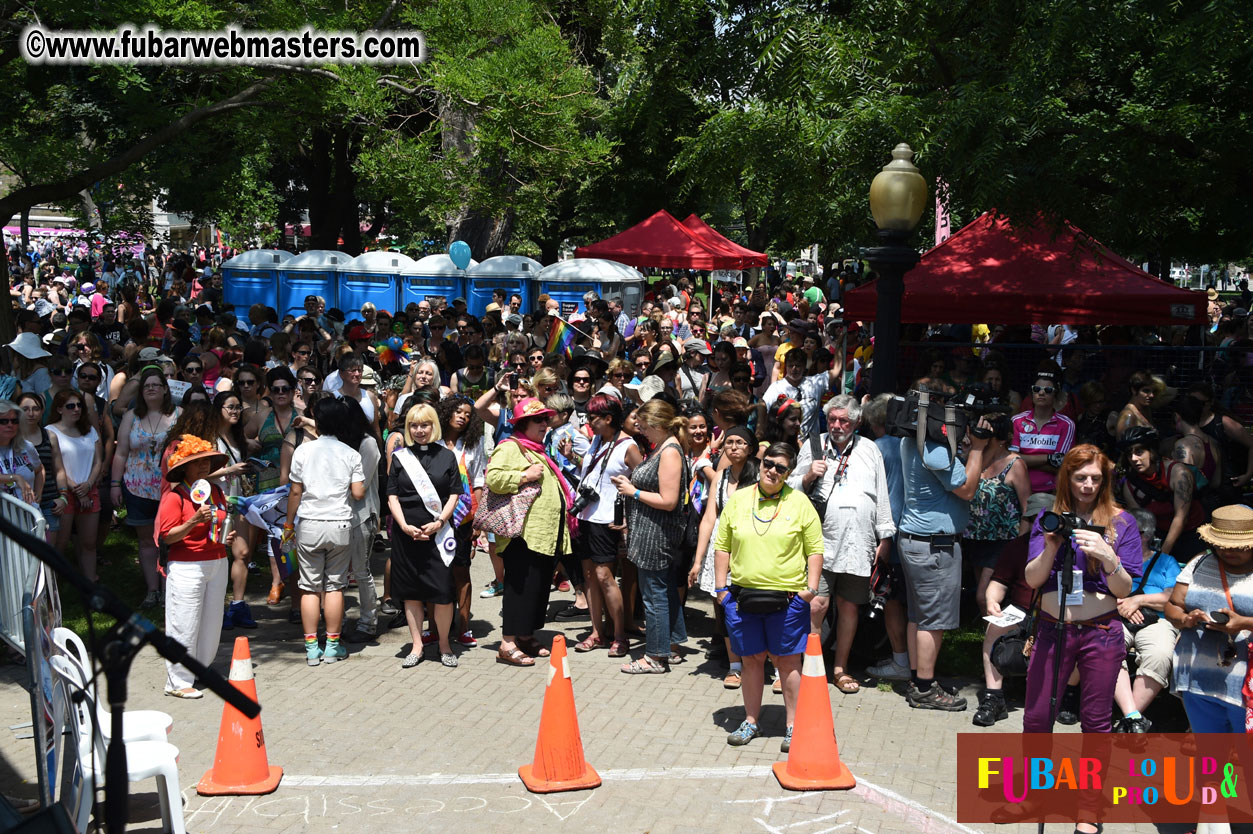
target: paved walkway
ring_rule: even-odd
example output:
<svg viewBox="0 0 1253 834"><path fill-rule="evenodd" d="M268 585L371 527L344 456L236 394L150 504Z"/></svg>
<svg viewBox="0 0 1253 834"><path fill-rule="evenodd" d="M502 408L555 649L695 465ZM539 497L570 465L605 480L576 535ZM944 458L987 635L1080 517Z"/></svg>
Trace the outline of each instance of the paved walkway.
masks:
<svg viewBox="0 0 1253 834"><path fill-rule="evenodd" d="M221 834L241 832L423 832L470 826L470 830L514 834L533 831L702 832L945 834L992 828L955 823L955 733L973 731L970 714L911 711L900 694L868 688L850 697L830 689L841 757L859 781L852 792L798 793L781 790L769 767L778 759L784 720L782 697L767 693L761 722L766 735L741 748L729 747L724 738L744 717L739 692L723 690L720 669L696 650L711 629L709 600L691 601L691 655L669 675L626 677L604 651L569 655L586 757L605 781L597 790L544 796L529 794L515 772L532 758L546 678L544 665L522 670L495 663L501 600L474 600L474 622L481 646L462 652L459 669L445 669L435 658L407 671L399 666L409 647L406 628L384 633L375 644L352 646L348 662L307 668L298 627L286 624L286 607L253 606L261 629L225 633L215 665L225 673L235 634L250 636L270 763L284 767L285 779L271 796L201 798L193 786L212 764L222 708L214 696L191 702L162 697L164 665L150 648L136 661L131 680L131 709L162 709L176 718L171 740L181 750L180 769L188 831ZM0 736L0 788L12 795L33 796L33 744L6 728ZM5 727L29 720L29 697L18 685L20 667L0 668L0 707ZM135 831L160 830L154 782L133 785L132 820ZM476 590L490 579L490 563L480 555L472 570ZM586 623L554 623L571 645L586 631ZM1022 714L1017 710L996 731L1020 731ZM998 832L1035 831L1035 825L995 827ZM572 598L553 592L554 611ZM1069 826L1051 825L1049 832L1070 831Z"/></svg>

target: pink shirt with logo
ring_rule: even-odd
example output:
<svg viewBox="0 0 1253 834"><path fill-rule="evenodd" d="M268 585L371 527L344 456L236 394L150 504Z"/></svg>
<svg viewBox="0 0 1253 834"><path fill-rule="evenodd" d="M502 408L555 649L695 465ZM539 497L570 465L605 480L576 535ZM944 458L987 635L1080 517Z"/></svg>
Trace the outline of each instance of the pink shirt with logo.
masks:
<svg viewBox="0 0 1253 834"><path fill-rule="evenodd" d="M1033 419L1033 410L1028 410L1012 417L1013 429L1009 446L1010 450L1025 455L1067 453L1073 444L1075 435L1075 424L1070 418L1056 413L1042 425L1037 426ZM1056 484L1056 475L1033 468L1029 470L1031 493L1052 492Z"/></svg>

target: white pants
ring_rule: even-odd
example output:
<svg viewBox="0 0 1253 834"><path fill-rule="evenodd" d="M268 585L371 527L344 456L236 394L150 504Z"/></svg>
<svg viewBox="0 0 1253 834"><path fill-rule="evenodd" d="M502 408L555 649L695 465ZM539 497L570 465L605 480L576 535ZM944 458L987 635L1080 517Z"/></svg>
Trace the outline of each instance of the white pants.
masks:
<svg viewBox="0 0 1253 834"><path fill-rule="evenodd" d="M192 658L207 666L211 664L216 654L220 641L224 610L223 604L229 576L228 570L229 558L221 558L207 561L169 561L166 585L166 601L165 629L167 634L187 647ZM167 689L184 689L193 686L194 675L182 664L172 664L167 661Z"/></svg>
<svg viewBox="0 0 1253 834"><path fill-rule="evenodd" d="M378 520L373 518L353 527L350 533L350 575L357 583L359 602L359 615L358 628L374 632L377 628L377 612L378 596L370 562Z"/></svg>

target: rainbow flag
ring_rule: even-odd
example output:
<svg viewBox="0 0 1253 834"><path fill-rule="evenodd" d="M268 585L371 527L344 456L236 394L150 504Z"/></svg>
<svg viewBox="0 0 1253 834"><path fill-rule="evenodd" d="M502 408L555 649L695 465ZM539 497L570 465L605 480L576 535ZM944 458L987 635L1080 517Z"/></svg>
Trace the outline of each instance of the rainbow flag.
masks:
<svg viewBox="0 0 1253 834"><path fill-rule="evenodd" d="M561 318L554 316L545 352L550 354L559 351L569 358L572 353L572 347L576 339L577 331Z"/></svg>

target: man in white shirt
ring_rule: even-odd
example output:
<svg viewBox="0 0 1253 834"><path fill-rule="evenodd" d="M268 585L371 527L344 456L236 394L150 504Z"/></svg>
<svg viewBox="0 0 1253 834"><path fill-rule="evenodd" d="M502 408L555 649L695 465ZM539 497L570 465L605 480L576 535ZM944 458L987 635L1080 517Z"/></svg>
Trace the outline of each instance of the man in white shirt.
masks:
<svg viewBox="0 0 1253 834"><path fill-rule="evenodd" d="M784 376L769 386L763 397L763 401L769 410L781 396L798 401L802 410L801 437L816 433L819 428L818 418L822 397L831 389L839 390L842 365L835 363L830 369L806 376L807 358L802 350L794 349L787 353L784 360ZM822 349L826 355L830 363L830 353Z"/></svg>
<svg viewBox="0 0 1253 834"><path fill-rule="evenodd" d="M886 565L892 536L897 532L892 515L884 461L876 443L858 436L862 407L852 395L835 396L826 407L829 431L821 436L811 435L803 444L788 484L809 494L823 517L824 561L817 595L811 603L811 631L819 633L833 594L836 602L837 620L833 672L833 684L844 694L856 693L861 686L845 671L859 618L858 607L870 601L870 578L876 559Z"/></svg>

